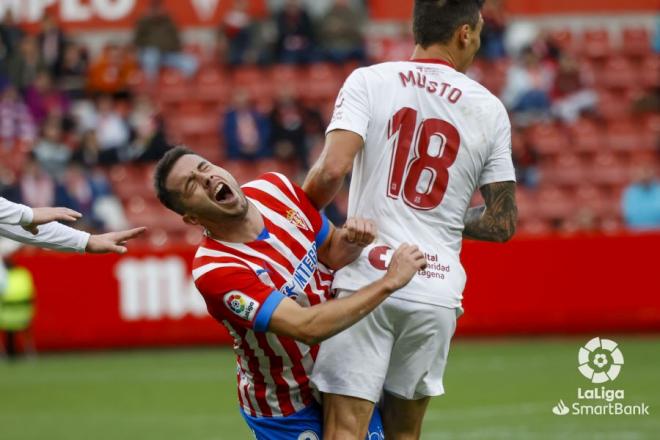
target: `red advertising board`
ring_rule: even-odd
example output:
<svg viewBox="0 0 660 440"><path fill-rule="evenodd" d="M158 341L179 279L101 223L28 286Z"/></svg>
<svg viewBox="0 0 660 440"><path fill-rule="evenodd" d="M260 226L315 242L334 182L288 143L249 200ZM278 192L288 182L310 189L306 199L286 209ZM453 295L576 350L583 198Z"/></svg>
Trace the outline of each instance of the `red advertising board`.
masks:
<svg viewBox="0 0 660 440"><path fill-rule="evenodd" d="M145 10L151 0L0 0L0 18L9 10L18 22L28 26L38 23L45 14L54 14L65 29L70 30L96 30L130 28ZM227 11L231 8L234 0L163 0L163 4L180 27L208 26L216 26ZM266 5L265 0L249 0L251 12L254 16L262 16L266 14Z"/></svg>
<svg viewBox="0 0 660 440"><path fill-rule="evenodd" d="M630 331L660 331L660 279L657 275L657 258L650 251L660 249L660 233L643 235L532 239L519 238L505 245L467 242L462 256L468 275L464 304L466 314L459 320L458 333L464 335L591 333ZM229 338L224 329L207 315L205 306L190 279L190 264L195 249L173 248L164 250L134 249L126 256L97 256L57 254L50 252L24 252L17 256L16 262L29 268L34 276L37 292L37 311L33 329L38 349L73 349L229 343Z"/></svg>

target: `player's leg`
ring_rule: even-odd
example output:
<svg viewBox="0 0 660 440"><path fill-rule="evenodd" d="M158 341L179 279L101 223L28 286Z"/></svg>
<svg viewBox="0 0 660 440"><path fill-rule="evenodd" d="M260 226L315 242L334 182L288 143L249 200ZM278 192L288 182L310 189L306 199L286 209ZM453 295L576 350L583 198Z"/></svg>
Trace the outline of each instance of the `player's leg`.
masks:
<svg viewBox="0 0 660 440"><path fill-rule="evenodd" d="M393 324L388 317L386 302L353 326L322 343L316 361L312 376L312 382L317 389L327 395L324 399L324 440L343 439L363 440L366 434L375 403L380 399L394 339ZM340 292L338 297L347 296L349 292Z"/></svg>
<svg viewBox="0 0 660 440"><path fill-rule="evenodd" d="M429 402L431 397L423 397L417 400L407 400L399 398L385 391L384 395L382 416L385 434L385 438L389 440L416 440L420 438L423 419Z"/></svg>
<svg viewBox="0 0 660 440"><path fill-rule="evenodd" d="M414 440L420 437L423 420L430 397L444 394L443 377L450 344L456 325L457 310L391 298L393 303L398 303L399 313L407 319L396 320L399 325L396 330L397 337L392 351L387 378L384 385L385 397L382 410L386 436L387 440Z"/></svg>
<svg viewBox="0 0 660 440"><path fill-rule="evenodd" d="M324 427L323 438L327 440L361 440L366 438L369 427L369 422L372 416L374 408L374 402L367 400L354 397L334 394L324 394L323 399Z"/></svg>

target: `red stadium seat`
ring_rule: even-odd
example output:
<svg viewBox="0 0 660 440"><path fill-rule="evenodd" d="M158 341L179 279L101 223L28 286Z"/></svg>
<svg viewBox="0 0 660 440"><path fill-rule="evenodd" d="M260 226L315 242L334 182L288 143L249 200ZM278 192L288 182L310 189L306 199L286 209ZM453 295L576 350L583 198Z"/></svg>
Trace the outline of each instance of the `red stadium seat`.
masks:
<svg viewBox="0 0 660 440"><path fill-rule="evenodd" d="M272 85L276 94L281 91L286 91L293 94L295 96L300 96L305 82L305 73L303 69L299 67L291 65L277 65L272 67L269 73L269 77L267 81Z"/></svg>
<svg viewBox="0 0 660 440"><path fill-rule="evenodd" d="M637 69L633 65L626 57L616 56L608 59L603 69L602 69L597 73L596 78L598 85L602 87L624 89L636 86L638 79Z"/></svg>
<svg viewBox="0 0 660 440"><path fill-rule="evenodd" d="M582 46L583 53L587 56L593 58L601 58L609 55L612 51L609 35L607 29L592 29L584 32Z"/></svg>
<svg viewBox="0 0 660 440"><path fill-rule="evenodd" d="M639 125L627 120L611 121L606 130L606 136L608 148L613 151L627 151L645 148L645 141Z"/></svg>
<svg viewBox="0 0 660 440"><path fill-rule="evenodd" d="M642 86L647 88L660 87L660 56L656 55L648 55L642 62L639 68L640 76L640 82Z"/></svg>
<svg viewBox="0 0 660 440"><path fill-rule="evenodd" d="M158 99L165 103L179 103L191 98L191 90L187 81L178 70L170 69L164 69L161 73L158 82Z"/></svg>
<svg viewBox="0 0 660 440"><path fill-rule="evenodd" d="M228 78L220 69L213 67L209 67L201 70L196 77L194 85L194 90L197 100L207 103L209 102L218 104L227 102L231 85Z"/></svg>
<svg viewBox="0 0 660 440"><path fill-rule="evenodd" d="M170 126L176 124L177 128L177 132L185 136L188 135L202 136L218 133L219 115L214 112L208 112L201 105L193 103L188 103L183 106L176 118L172 120Z"/></svg>
<svg viewBox="0 0 660 440"><path fill-rule="evenodd" d="M530 128L527 135L527 139L538 152L543 155L554 155L568 149L570 144L569 140L566 135L562 126L560 126L553 124L537 124Z"/></svg>
<svg viewBox="0 0 660 440"><path fill-rule="evenodd" d="M537 191L536 213L539 218L546 220L559 220L567 217L574 211L575 205L570 197L568 193L555 186L544 186Z"/></svg>
<svg viewBox="0 0 660 440"><path fill-rule="evenodd" d="M573 140L573 150L579 152L584 152L586 153L599 151L603 149L606 145L602 130L596 123L588 119L581 119L570 127L571 136Z"/></svg>
<svg viewBox="0 0 660 440"><path fill-rule="evenodd" d="M628 94L620 92L616 92L605 90L600 90L598 93L598 114L602 117L608 120L619 120L627 117L630 113L632 103Z"/></svg>
<svg viewBox="0 0 660 440"><path fill-rule="evenodd" d="M547 164L543 165L540 170L543 184L559 185L573 187L578 185L585 180L584 165L581 159L574 153L565 152L559 155L555 163Z"/></svg>
<svg viewBox="0 0 660 440"><path fill-rule="evenodd" d="M586 181L594 185L617 187L626 184L629 180L629 168L626 161L621 160L616 154L609 152L601 152L596 154L594 160L590 163L586 169Z"/></svg>
<svg viewBox="0 0 660 440"><path fill-rule="evenodd" d="M550 31L549 34L551 41L561 49L565 51L572 52L575 50L575 46L576 44L574 36L570 29L563 29L559 30Z"/></svg>
<svg viewBox="0 0 660 440"><path fill-rule="evenodd" d="M636 28L625 28L622 33L622 50L624 54L628 56L640 57L651 53L651 36L647 29L642 27L638 27Z"/></svg>
<svg viewBox="0 0 660 440"><path fill-rule="evenodd" d="M264 69L255 67L240 67L235 70L232 75L232 84L234 89L239 88L247 90L255 100L267 99L271 99L273 90L272 86L269 82L268 77Z"/></svg>
<svg viewBox="0 0 660 440"><path fill-rule="evenodd" d="M336 67L326 64L313 64L309 69L307 77L304 83L303 95L308 99L313 101L330 99L334 100L342 86L343 80L343 73L339 71Z"/></svg>
<svg viewBox="0 0 660 440"><path fill-rule="evenodd" d="M223 168L230 172L239 183L242 184L254 179L259 176L259 171L258 171L255 163L246 161L238 161L235 160L231 161L226 161L221 164Z"/></svg>

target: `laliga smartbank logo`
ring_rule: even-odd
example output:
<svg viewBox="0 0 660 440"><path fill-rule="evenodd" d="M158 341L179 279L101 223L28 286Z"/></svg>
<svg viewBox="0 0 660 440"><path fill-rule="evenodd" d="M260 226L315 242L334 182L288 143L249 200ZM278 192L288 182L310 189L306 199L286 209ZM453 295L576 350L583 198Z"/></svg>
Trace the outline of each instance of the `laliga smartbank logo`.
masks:
<svg viewBox="0 0 660 440"><path fill-rule="evenodd" d="M577 387L577 401L567 404L562 400L551 409L553 413L560 416L571 415L649 415L649 406L644 403L638 403L632 404L624 402L625 396L625 389L609 388L603 385L599 387ZM623 354L617 343L611 340L595 337L578 350L578 371L593 384L601 384L614 381L619 375L624 364Z"/></svg>

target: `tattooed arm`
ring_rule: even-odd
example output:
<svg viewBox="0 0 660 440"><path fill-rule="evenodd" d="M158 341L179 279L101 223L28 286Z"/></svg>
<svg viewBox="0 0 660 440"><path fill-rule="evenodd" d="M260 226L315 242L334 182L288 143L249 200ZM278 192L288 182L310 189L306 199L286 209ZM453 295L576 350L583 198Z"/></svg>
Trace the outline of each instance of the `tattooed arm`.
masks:
<svg viewBox="0 0 660 440"><path fill-rule="evenodd" d="M517 219L517 209L515 199L515 182L497 182L482 186L480 190L485 201L485 205L468 209L464 221L465 225L463 236L470 239L504 243L514 236Z"/></svg>

